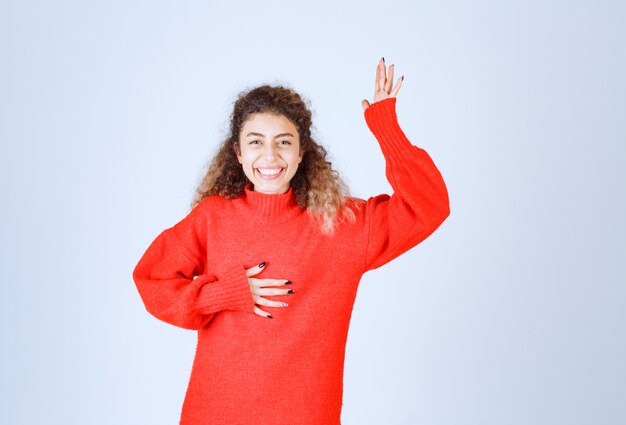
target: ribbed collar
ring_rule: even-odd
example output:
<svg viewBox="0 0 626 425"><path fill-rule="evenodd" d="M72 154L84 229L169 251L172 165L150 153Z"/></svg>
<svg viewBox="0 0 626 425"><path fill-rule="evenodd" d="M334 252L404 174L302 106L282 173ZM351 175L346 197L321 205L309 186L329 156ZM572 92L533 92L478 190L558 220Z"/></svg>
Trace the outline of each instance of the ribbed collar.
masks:
<svg viewBox="0 0 626 425"><path fill-rule="evenodd" d="M267 194L253 191L251 182L247 183L241 201L246 214L250 217L256 217L263 221L268 222L277 223L286 221L305 211L297 203L294 191L291 187L285 194Z"/></svg>

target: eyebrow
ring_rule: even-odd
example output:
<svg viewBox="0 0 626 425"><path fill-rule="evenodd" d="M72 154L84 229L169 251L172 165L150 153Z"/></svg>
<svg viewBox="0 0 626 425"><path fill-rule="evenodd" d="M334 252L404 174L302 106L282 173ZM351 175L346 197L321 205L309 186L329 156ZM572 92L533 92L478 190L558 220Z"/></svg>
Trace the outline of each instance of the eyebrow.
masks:
<svg viewBox="0 0 626 425"><path fill-rule="evenodd" d="M283 133L276 135L275 138L283 137L287 136L294 137L296 137L290 133ZM265 137L263 134L254 132L251 132L247 134L246 137L253 136L253 135L256 136Z"/></svg>

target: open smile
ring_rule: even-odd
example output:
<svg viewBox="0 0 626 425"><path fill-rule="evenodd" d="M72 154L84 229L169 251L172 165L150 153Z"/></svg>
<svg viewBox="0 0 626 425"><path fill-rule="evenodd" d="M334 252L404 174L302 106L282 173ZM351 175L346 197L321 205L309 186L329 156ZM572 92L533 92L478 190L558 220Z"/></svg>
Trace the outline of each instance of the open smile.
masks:
<svg viewBox="0 0 626 425"><path fill-rule="evenodd" d="M284 168L278 167L267 168L263 168L259 167L260 168L255 168L256 175L262 179L267 180L273 180L278 178L284 173Z"/></svg>

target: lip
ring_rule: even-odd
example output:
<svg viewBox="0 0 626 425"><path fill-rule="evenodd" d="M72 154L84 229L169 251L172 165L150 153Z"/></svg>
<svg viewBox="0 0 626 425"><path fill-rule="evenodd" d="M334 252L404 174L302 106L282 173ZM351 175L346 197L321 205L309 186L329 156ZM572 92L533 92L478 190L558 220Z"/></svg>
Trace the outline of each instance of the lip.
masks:
<svg viewBox="0 0 626 425"><path fill-rule="evenodd" d="M285 170L285 168L281 167L258 167L253 170L255 170L255 174L261 179L266 180L273 180L278 178L282 176ZM264 175L259 172L259 168L268 169L280 169L282 170L278 173L274 175Z"/></svg>

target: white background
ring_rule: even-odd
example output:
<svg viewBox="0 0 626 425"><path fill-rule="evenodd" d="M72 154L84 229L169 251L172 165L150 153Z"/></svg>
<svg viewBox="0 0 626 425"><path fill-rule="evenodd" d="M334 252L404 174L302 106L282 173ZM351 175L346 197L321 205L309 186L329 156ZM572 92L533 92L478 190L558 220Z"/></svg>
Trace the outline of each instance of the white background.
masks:
<svg viewBox="0 0 626 425"><path fill-rule="evenodd" d="M450 2L444 1L249 2L153 1L19 1L0 2L1 309L2 337L0 422L7 424L177 424L194 353L196 334L161 322L146 313L130 273L155 235L184 217L203 168L226 133L231 104L238 92L263 83L290 85L313 103L314 137L324 145L355 196L364 197L390 191L379 146L364 122L361 99L372 99L376 63L382 55L405 79L396 103L400 125L413 143L427 150L444 176L451 198L451 215L429 239L384 267L363 275L346 348L343 425L387 424L626 424L626 136L626 8L623 2L597 1ZM286 368L299 366L296 357Z"/></svg>

